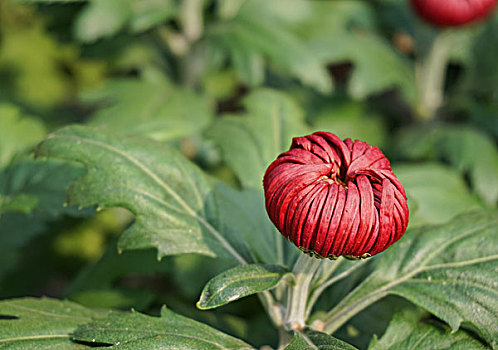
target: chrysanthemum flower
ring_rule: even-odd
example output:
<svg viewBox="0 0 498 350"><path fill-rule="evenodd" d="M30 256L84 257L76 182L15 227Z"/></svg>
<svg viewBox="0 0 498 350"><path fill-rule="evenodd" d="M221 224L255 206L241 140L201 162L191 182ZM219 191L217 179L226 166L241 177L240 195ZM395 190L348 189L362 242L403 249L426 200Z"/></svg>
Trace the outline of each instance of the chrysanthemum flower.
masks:
<svg viewBox="0 0 498 350"><path fill-rule="evenodd" d="M487 16L493 9L496 4L496 0L410 0L415 10L419 15L421 17L430 23L439 27L458 26L466 24L480 19Z"/></svg>
<svg viewBox="0 0 498 350"><path fill-rule="evenodd" d="M371 146L362 141L347 139L343 141L335 135L327 132L318 132L311 135L294 138L289 151L283 153L269 166L264 177L266 208L270 218L282 234L302 250L324 257L348 256L353 257L368 257L382 252L401 237L405 231L408 223L408 210L404 188L391 170L390 164L379 148Z"/></svg>

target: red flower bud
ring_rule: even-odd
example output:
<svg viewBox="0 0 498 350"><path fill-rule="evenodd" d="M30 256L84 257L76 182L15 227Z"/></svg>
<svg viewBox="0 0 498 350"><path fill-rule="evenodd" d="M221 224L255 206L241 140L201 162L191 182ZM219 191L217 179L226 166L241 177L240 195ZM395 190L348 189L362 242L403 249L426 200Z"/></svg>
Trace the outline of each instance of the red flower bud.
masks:
<svg viewBox="0 0 498 350"><path fill-rule="evenodd" d="M491 12L496 4L496 0L410 0L413 6L418 15L430 23L439 27L458 26L481 19Z"/></svg>
<svg viewBox="0 0 498 350"><path fill-rule="evenodd" d="M390 164L379 148L371 146L362 141L347 139L343 141L333 134L326 132L318 132L311 135L294 138L289 151L282 153L268 168L263 179L265 194L266 208L271 220L283 235L302 250L324 257L336 257L340 256L365 257L380 253L402 237L408 223L408 210L404 188L391 170Z"/></svg>

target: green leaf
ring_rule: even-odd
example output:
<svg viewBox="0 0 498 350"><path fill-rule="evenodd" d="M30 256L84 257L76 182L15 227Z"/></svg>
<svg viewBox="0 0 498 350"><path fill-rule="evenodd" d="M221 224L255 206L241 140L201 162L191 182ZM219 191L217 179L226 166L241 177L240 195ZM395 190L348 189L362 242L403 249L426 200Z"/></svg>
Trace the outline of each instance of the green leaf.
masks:
<svg viewBox="0 0 498 350"><path fill-rule="evenodd" d="M91 310L69 301L62 301L46 298L22 298L0 301L0 322L0 348L13 349L80 349L85 347L70 342L70 334L80 325L90 322L92 319L105 316L104 312Z"/></svg>
<svg viewBox="0 0 498 350"><path fill-rule="evenodd" d="M397 177L399 178L405 189L410 207L410 227L417 226L423 224L438 224L446 222L458 214L468 211L482 208L483 206L476 196L469 192L469 190L462 177L454 169L435 163L423 163L414 165L404 164L395 166L394 171Z"/></svg>
<svg viewBox="0 0 498 350"><path fill-rule="evenodd" d="M325 63L349 61L353 62L354 66L348 89L351 96L356 99L364 99L370 95L382 92L386 90L398 87L407 101L414 102L416 94L413 70L404 59L395 52L390 45L378 37L363 32L359 34L345 34L331 37L310 43L310 49Z"/></svg>
<svg viewBox="0 0 498 350"><path fill-rule="evenodd" d="M32 213L42 215L46 219L53 218L64 212L71 212L72 208L64 208L63 205L67 188L71 182L83 173L83 169L73 164L68 164L60 161L54 160L47 162L26 158L11 164L0 172L0 214L11 211L26 213Z"/></svg>
<svg viewBox="0 0 498 350"><path fill-rule="evenodd" d="M217 226L218 215L212 192L212 182L196 167L175 150L162 144L147 140L110 136L87 127L75 126L62 129L50 135L39 147L38 154L42 156L66 159L82 163L87 170L86 175L73 184L68 193L69 201L84 206L98 205L102 208L123 207L131 211L136 217L134 224L119 238L118 249L131 249L158 248L158 258L171 254L196 253L211 256L231 257L241 263L246 262L250 257L244 242L228 228Z"/></svg>
<svg viewBox="0 0 498 350"><path fill-rule="evenodd" d="M22 115L21 111L15 106L7 104L0 104L0 168L6 165L16 153L36 144L38 142L45 136L46 132L45 128L41 121L29 116Z"/></svg>
<svg viewBox="0 0 498 350"><path fill-rule="evenodd" d="M221 148L226 163L232 167L244 187L261 189L263 176L269 164L282 152L290 147L292 137L304 135L307 131L302 111L289 97L279 92L267 89L262 89L254 92L243 101L247 114L243 116L226 116L218 120L207 131L208 137L212 138Z"/></svg>
<svg viewBox="0 0 498 350"><path fill-rule="evenodd" d="M86 342L95 342L118 345L124 349L136 349L140 348L147 349L157 348L166 349L182 348L199 349L252 349L249 345L238 339L234 338L206 325L182 316L178 315L164 307L161 311L161 317L151 317L134 311L126 314L111 313L107 319L99 320L79 327L74 334L73 339Z"/></svg>
<svg viewBox="0 0 498 350"><path fill-rule="evenodd" d="M275 265L248 264L250 265L240 265L226 271L210 280L205 286L197 303L197 307L201 309L209 309L218 307L247 296L275 288L280 281L291 274L286 268Z"/></svg>
<svg viewBox="0 0 498 350"><path fill-rule="evenodd" d="M112 36L118 33L125 25L132 13L131 2L126 0L95 0L89 2L80 13L75 23L74 31L77 38L86 42L93 42L98 39Z"/></svg>
<svg viewBox="0 0 498 350"><path fill-rule="evenodd" d="M472 186L477 193L490 205L496 205L498 198L498 151L492 139L486 134L471 128L443 124L434 126L406 129L399 136L399 150L404 156L412 159L437 158L447 160L460 170L462 174L469 173Z"/></svg>
<svg viewBox="0 0 498 350"><path fill-rule="evenodd" d="M240 235L249 246L254 256L261 262L268 264L279 264L278 250L277 245L286 243L269 219L264 206L264 197L262 191L254 189L245 189L240 191L222 183L216 185L214 193L214 200L216 201L219 212L220 223L223 227L230 228L235 234Z"/></svg>
<svg viewBox="0 0 498 350"><path fill-rule="evenodd" d="M260 7L247 4L242 6L235 18L230 21L220 23L208 31L208 38L213 46L221 49L230 53L233 65L240 77L245 83L253 84L262 82L260 61L265 58L277 69L297 78L304 84L312 87L323 93L331 92L332 88L332 82L326 70L326 66L310 53L305 44L288 28L277 18L261 11Z"/></svg>
<svg viewBox="0 0 498 350"><path fill-rule="evenodd" d="M80 13L75 24L75 34L77 38L85 42L93 42L97 40L115 35L127 26L129 26L133 32L142 32L149 29L175 15L177 11L177 7L173 1L169 0L92 0L88 4Z"/></svg>
<svg viewBox="0 0 498 350"><path fill-rule="evenodd" d="M116 134L125 135L145 136L160 141L167 140L191 135L203 129L212 119L211 107L205 100L198 95L184 88L177 87L163 80L153 81L127 79L129 80L115 80L94 91L88 92L83 96L84 101L97 104L104 103L103 107L96 112L91 120L90 125L106 128Z"/></svg>
<svg viewBox="0 0 498 350"><path fill-rule="evenodd" d="M86 212L77 212L75 208L63 206L66 190L72 180L83 173L82 169L73 165L64 163L60 161L37 161L27 158L16 161L0 171L0 279L16 265L22 253L21 248L34 237L44 232L47 228L47 224L65 214L80 216L87 214Z"/></svg>
<svg viewBox="0 0 498 350"><path fill-rule="evenodd" d="M171 269L166 262L157 260L156 254L152 249L128 251L118 254L114 242L108 244L107 249L99 260L93 264L87 265L76 277L65 293L71 298L75 295L82 292L101 289L110 289L115 285L119 278L129 274L136 274L143 275L159 273L165 273Z"/></svg>
<svg viewBox="0 0 498 350"><path fill-rule="evenodd" d="M380 116L375 114L370 111L366 104L352 101L345 102L329 104L318 113L313 121L313 129L320 131L331 131L342 139L348 138L361 140L375 146L381 146L385 140L386 130L384 123Z"/></svg>
<svg viewBox="0 0 498 350"><path fill-rule="evenodd" d="M375 338L370 342L369 350L393 350L416 349L449 349L454 350L489 349L483 344L468 333L462 330L455 332L436 321L424 321L412 313L405 312L394 317L385 333L379 341Z"/></svg>
<svg viewBox="0 0 498 350"><path fill-rule="evenodd" d="M395 294L403 297L432 313L449 324L455 332L463 322L470 325L492 346L497 347L498 331L496 325L498 321L498 292L496 288L498 265L498 233L498 213L483 211L458 216L445 225L423 227L407 232L401 240L383 254L374 272L324 317L327 332L333 332L357 313L388 294Z"/></svg>
<svg viewBox="0 0 498 350"><path fill-rule="evenodd" d="M308 329L304 332L296 332L294 337L292 341L289 345L285 347L285 350L308 350L312 349L321 350L355 350L355 347L345 342L331 336L327 334Z"/></svg>

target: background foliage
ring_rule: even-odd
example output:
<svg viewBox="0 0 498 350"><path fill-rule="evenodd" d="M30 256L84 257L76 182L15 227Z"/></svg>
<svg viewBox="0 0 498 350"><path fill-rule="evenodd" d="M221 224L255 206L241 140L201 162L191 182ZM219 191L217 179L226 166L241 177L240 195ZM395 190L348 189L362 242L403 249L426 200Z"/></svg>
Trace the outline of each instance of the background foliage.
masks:
<svg viewBox="0 0 498 350"><path fill-rule="evenodd" d="M278 334L265 313L269 296L278 297L284 284L292 284L292 266L299 252L284 240L270 223L264 210L261 183L264 171L277 154L288 148L292 137L321 129L377 145L387 154L409 197L410 229L401 242L387 252L365 262L339 260L319 274L310 295L316 306L308 311L311 325L336 337L310 330L295 336L288 349L304 349L311 342L318 348L403 349L409 346L474 349L498 346L496 276L498 177L498 78L496 69L498 21L496 13L483 23L444 33L449 48L443 103L435 114L427 115L421 96L426 87L416 74L440 32L417 19L404 0L341 1L263 0L5 0L0 2L0 299L0 348L82 348L113 345L131 348L153 348L181 341L187 346L237 348L278 345Z"/></svg>

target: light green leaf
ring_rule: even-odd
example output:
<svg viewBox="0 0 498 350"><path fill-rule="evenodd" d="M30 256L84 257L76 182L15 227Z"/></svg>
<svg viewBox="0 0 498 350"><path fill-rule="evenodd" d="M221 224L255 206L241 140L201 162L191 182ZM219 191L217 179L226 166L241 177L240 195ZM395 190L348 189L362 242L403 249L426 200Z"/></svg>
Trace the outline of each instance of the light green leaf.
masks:
<svg viewBox="0 0 498 350"><path fill-rule="evenodd" d="M221 332L204 324L176 314L164 307L161 311L161 317L151 317L134 311L126 314L111 313L107 319L99 320L79 327L74 334L73 338L78 341L95 342L118 345L124 349L150 349L154 348L169 349L187 348L192 349L252 349L249 345L242 341Z"/></svg>
<svg viewBox="0 0 498 350"><path fill-rule="evenodd" d="M262 189L262 179L267 167L279 154L290 147L292 137L304 135L307 131L304 121L303 112L289 97L279 92L267 89L263 89L255 91L243 101L247 114L243 116L226 116L216 121L207 132L208 136L220 146L226 163L232 167L244 187Z"/></svg>
<svg viewBox="0 0 498 350"><path fill-rule="evenodd" d="M489 349L483 344L468 333L462 330L455 332L436 321L422 321L414 314L405 312L394 317L385 333L379 341L375 338L370 342L369 350L394 350L417 349L429 349L468 350Z"/></svg>
<svg viewBox="0 0 498 350"><path fill-rule="evenodd" d="M141 32L149 29L175 15L177 11L177 7L173 1L167 0L93 0L88 3L80 13L75 24L75 34L77 38L85 42L93 42L99 39L114 36L128 25L133 32Z"/></svg>
<svg viewBox="0 0 498 350"><path fill-rule="evenodd" d="M490 205L496 205L498 198L498 151L492 139L486 134L471 128L461 127L450 125L442 124L436 126L407 129L399 135L399 149L405 157L414 159L429 158L438 158L447 160L460 170L462 174L469 173L472 186L477 193Z"/></svg>
<svg viewBox="0 0 498 350"><path fill-rule="evenodd" d="M197 303L197 307L201 309L209 309L218 307L247 296L275 288L280 281L286 277L290 276L290 272L283 267L275 265L248 264L250 265L240 265L226 271L210 280L205 286Z"/></svg>
<svg viewBox="0 0 498 350"><path fill-rule="evenodd" d="M437 226L428 226L407 232L399 242L384 253L373 273L324 317L327 332L333 332L358 312L387 295L394 294L401 296L424 308L449 324L455 332L463 322L468 324L493 346L497 347L498 331L496 325L498 321L498 290L496 286L498 266L498 213L484 211L461 215L446 224Z"/></svg>
<svg viewBox="0 0 498 350"><path fill-rule="evenodd" d="M212 182L196 167L175 150L164 145L148 140L110 136L87 127L74 126L62 129L50 135L39 147L38 154L42 156L66 159L82 163L87 170L86 175L73 184L68 193L69 201L84 206L98 205L102 208L123 207L131 211L136 217L134 224L120 236L118 244L119 250L131 249L158 248L158 258L171 254L196 253L211 256L231 257L242 264L251 258L240 236L233 234L229 228L216 226L219 219L212 192Z"/></svg>
<svg viewBox="0 0 498 350"><path fill-rule="evenodd" d="M341 62L347 60L353 61L354 66L348 89L351 96L356 99L364 99L370 95L398 87L407 101L414 102L416 94L413 70L406 61L393 50L391 46L380 38L366 33L359 34L345 34L315 41L310 44L310 50L325 63Z"/></svg>
<svg viewBox="0 0 498 350"><path fill-rule="evenodd" d="M413 165L406 164L400 165L396 165L394 168L395 175L399 178L405 189L410 207L410 227L417 226L423 224L438 224L446 222L458 214L468 211L482 208L482 204L477 197L470 193L468 188L460 174L453 169L436 163L424 163Z"/></svg>
<svg viewBox="0 0 498 350"><path fill-rule="evenodd" d="M158 81L136 80L113 80L99 89L86 93L83 97L84 101L99 104L105 105L95 113L89 125L105 128L120 135L145 136L160 141L183 137L193 134L203 129L212 119L211 106L201 97L185 88L176 87L163 80Z"/></svg>
<svg viewBox="0 0 498 350"><path fill-rule="evenodd" d="M330 335L312 330L307 330L304 332L296 332L296 333L292 341L289 345L285 347L285 350L351 350L355 350L355 347L345 342L331 336Z"/></svg>
<svg viewBox="0 0 498 350"><path fill-rule="evenodd" d="M104 312L91 310L69 301L62 301L46 298L22 298L0 301L0 322L0 349L81 349L87 347L70 342L70 335L78 326L92 321L92 319L105 316Z"/></svg>
<svg viewBox="0 0 498 350"><path fill-rule="evenodd" d="M0 104L0 168L6 165L16 153L36 144L38 142L45 136L46 132L45 128L41 121L29 116L22 115L20 110L15 106L7 104Z"/></svg>
<svg viewBox="0 0 498 350"><path fill-rule="evenodd" d="M132 13L131 2L127 0L95 0L89 2L80 13L76 21L74 30L77 38L86 42L93 42L100 38L109 37L118 33L125 25Z"/></svg>

